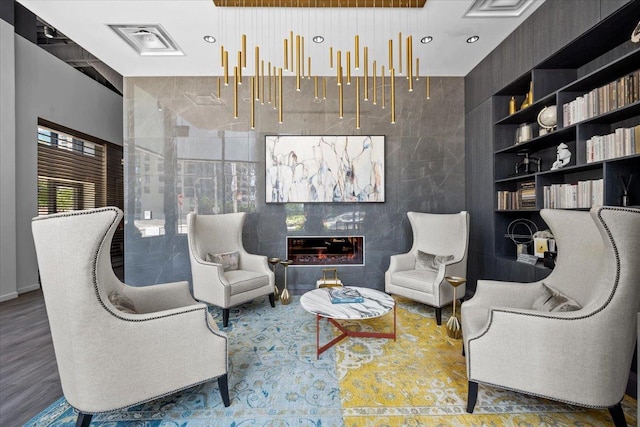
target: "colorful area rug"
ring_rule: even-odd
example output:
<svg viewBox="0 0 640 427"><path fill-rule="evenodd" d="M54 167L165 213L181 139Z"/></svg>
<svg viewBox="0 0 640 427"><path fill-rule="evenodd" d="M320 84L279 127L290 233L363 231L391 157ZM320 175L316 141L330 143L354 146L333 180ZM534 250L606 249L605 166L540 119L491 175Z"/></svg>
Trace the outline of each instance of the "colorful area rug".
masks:
<svg viewBox="0 0 640 427"><path fill-rule="evenodd" d="M288 305L271 308L265 298L232 309L228 329L230 360L229 382L231 407L224 407L215 381L120 412L96 415L91 423L92 427L149 427L164 426L187 427L223 426L307 426L312 427L351 426L565 426L582 427L612 425L607 410L588 410L480 385L475 414L466 414L466 378L464 358L461 354L461 341L448 338L444 327L437 327L432 308L398 297L397 340L361 338L348 338L316 359L315 318L300 307L298 296ZM62 398L28 422L26 426L70 427L75 425L76 414ZM352 329L377 331L392 328L393 317L386 317L347 324ZM622 404L629 427L637 424L636 400L626 397ZM328 342L336 331L324 320L321 324L321 343ZM213 307L212 312L221 325L221 312ZM444 311L444 320L450 314Z"/></svg>

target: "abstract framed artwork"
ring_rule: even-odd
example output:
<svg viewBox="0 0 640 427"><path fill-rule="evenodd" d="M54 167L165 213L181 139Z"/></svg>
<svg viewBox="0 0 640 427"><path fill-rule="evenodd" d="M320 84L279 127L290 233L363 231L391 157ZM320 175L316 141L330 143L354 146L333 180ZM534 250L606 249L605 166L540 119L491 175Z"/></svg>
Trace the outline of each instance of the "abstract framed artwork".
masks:
<svg viewBox="0 0 640 427"><path fill-rule="evenodd" d="M384 166L385 136L313 136L267 135L266 140L266 203L361 202L385 202L385 170Z"/></svg>

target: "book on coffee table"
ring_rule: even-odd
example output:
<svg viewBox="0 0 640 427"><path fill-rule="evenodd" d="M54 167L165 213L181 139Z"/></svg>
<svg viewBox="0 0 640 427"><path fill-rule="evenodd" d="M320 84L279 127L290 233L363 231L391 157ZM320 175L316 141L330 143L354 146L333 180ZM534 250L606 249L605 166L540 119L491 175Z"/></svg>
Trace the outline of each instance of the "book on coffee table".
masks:
<svg viewBox="0 0 640 427"><path fill-rule="evenodd" d="M346 287L336 287L329 289L329 295L330 299L333 304L346 303L361 303L365 301L363 297L358 290L352 288Z"/></svg>

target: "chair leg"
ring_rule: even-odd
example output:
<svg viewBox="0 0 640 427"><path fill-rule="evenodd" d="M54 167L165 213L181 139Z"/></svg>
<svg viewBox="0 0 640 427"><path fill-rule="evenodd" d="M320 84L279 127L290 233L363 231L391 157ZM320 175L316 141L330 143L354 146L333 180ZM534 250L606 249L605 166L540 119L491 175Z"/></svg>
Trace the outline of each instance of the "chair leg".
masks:
<svg viewBox="0 0 640 427"><path fill-rule="evenodd" d="M436 319L437 325L440 326L442 321L442 308L438 307L435 308Z"/></svg>
<svg viewBox="0 0 640 427"><path fill-rule="evenodd" d="M230 310L227 308L223 308L223 327L227 327L229 322L229 316Z"/></svg>
<svg viewBox="0 0 640 427"><path fill-rule="evenodd" d="M221 396L225 407L229 407L230 406L230 402L228 388L228 376L229 375L225 374L222 376L218 377L218 383Z"/></svg>
<svg viewBox="0 0 640 427"><path fill-rule="evenodd" d="M476 404L477 399L478 387L478 382L468 381L468 387L467 408L467 412L469 413L473 413L474 408Z"/></svg>
<svg viewBox="0 0 640 427"><path fill-rule="evenodd" d="M270 294L269 295L269 300L271 307L275 307L275 297L273 293L272 293Z"/></svg>
<svg viewBox="0 0 640 427"><path fill-rule="evenodd" d="M618 403L618 404L612 407L608 408L610 414L616 427L627 427L627 423L625 417L621 404L622 403Z"/></svg>
<svg viewBox="0 0 640 427"><path fill-rule="evenodd" d="M90 424L93 414L89 414L81 412L80 411L77 418L76 427L88 427Z"/></svg>

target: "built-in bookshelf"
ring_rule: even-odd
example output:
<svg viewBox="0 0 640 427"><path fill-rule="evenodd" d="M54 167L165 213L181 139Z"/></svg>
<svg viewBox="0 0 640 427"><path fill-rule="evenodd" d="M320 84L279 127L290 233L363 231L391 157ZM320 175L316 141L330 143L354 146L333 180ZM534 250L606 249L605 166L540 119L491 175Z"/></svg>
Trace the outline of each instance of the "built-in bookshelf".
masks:
<svg viewBox="0 0 640 427"><path fill-rule="evenodd" d="M622 205L624 183L630 182L626 202L632 205L640 205L640 67L640 44L634 45L627 39L610 37L612 28L630 34L636 22L620 13L574 42L500 90L492 96L494 118L493 129L496 256L516 260L516 247L503 235L509 224L518 219L532 220L541 230L548 228L540 216L540 209L588 209L594 205ZM542 109L556 109L556 128L540 128L536 120ZM559 167L557 163L559 147L569 151L571 157ZM598 68L589 67L594 59L612 57ZM598 39L597 49L589 50L588 41ZM622 52L617 56L611 52Z"/></svg>

